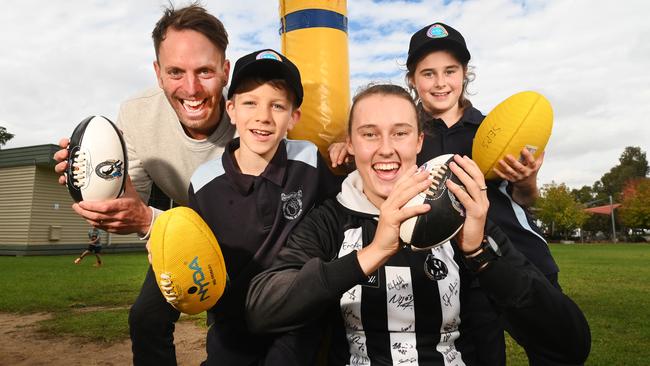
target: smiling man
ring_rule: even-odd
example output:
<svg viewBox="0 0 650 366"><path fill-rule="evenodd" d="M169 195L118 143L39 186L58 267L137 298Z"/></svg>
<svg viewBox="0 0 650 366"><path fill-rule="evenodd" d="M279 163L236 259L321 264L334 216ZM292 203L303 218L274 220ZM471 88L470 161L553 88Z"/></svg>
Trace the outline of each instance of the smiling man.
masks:
<svg viewBox="0 0 650 366"><path fill-rule="evenodd" d="M225 51L228 43L227 34L221 22L199 6L191 6L177 10L168 9L157 24L152 34L157 57L154 66L159 86L125 102L122 106L117 123L123 131L127 143L130 162L129 173L135 188L146 203L153 183L178 204L187 205L189 180L193 172L201 163L220 157L226 144L233 138L235 131L225 111L225 100L222 94L228 79L231 64L225 57ZM174 323L180 314L165 302L156 284L154 275L150 267L140 294L130 311L129 320L135 365L175 365L176 361L173 339ZM143 227L136 231L145 236L150 227Z"/></svg>
<svg viewBox="0 0 650 366"><path fill-rule="evenodd" d="M154 67L159 87L148 90L124 102L120 109L117 124L122 131L127 145L129 162L129 176L123 196L118 199L98 202L82 202L73 205L74 210L95 227L111 232L123 234L137 233L144 239L148 238L150 228L160 211L147 206L153 183L178 204L187 206L190 178L197 167L203 163L221 156L225 147L235 134L235 129L225 112L224 88L228 82L230 63L224 56L229 41L223 23L197 4L178 9L167 8L152 33L156 55ZM150 267L141 290L130 312L129 321L135 365L176 365L176 360L173 339L174 324L180 313L166 302L157 287L153 272ZM59 162L54 170L60 173L65 172L67 151L63 148L54 155ZM68 142L65 138L60 145L65 148Z"/></svg>
<svg viewBox="0 0 650 366"><path fill-rule="evenodd" d="M215 131L223 115L223 101L222 90L227 81L230 67L229 61L225 59L224 50L227 44L227 38L204 34L192 29L179 29L172 25L163 34L157 30L154 34L154 41L157 47L157 60L153 63L159 85L176 114L187 135L192 138L202 140L208 138Z"/></svg>
<svg viewBox="0 0 650 366"><path fill-rule="evenodd" d="M152 182L177 203L184 205L188 203L189 180L196 167L204 162L221 156L225 145L232 139L235 130L225 112L225 100L222 93L228 79L230 64L225 57L225 51L228 43L227 34L221 22L199 6L191 6L177 10L167 9L152 33L157 58L154 67L160 88L148 91L123 103L117 123L123 131L127 143L130 162L129 174L137 191L145 203L148 198ZM153 271L149 269L140 294L130 312L129 321L135 365L153 364L160 365L177 364L173 342L174 323L180 314L165 301L157 288ZM137 232L146 235L150 227L143 227Z"/></svg>

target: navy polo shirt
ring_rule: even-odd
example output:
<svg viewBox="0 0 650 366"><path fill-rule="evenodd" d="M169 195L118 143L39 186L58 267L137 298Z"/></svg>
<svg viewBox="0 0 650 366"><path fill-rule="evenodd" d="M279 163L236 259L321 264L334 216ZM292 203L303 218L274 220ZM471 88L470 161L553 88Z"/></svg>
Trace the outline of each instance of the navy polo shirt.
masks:
<svg viewBox="0 0 650 366"><path fill-rule="evenodd" d="M282 140L275 154L264 171L258 176L243 174L238 167L234 154L241 144L237 137L228 144L221 158L207 162L199 167L192 176L189 191L189 205L199 214L213 231L223 253L229 280L226 291L219 301L209 312L208 319L214 324L209 328L207 337L208 361L218 358L222 364L254 364L265 358L275 338L271 335L253 335L247 329L244 315L245 299L249 283L256 274L269 267L277 253L285 243L290 232L305 214L315 205L339 192L341 180L330 172L314 144L304 141Z"/></svg>
<svg viewBox="0 0 650 366"><path fill-rule="evenodd" d="M487 180L489 204L488 218L500 227L507 235L517 249L521 252L546 275L556 274L559 270L550 252L547 243L529 212L514 201L511 196L511 188L507 181L499 180ZM465 110L460 120L449 128L442 119L433 118L426 113L421 104L418 104L418 113L420 120L423 124L424 140L423 147L417 158L418 166L431 159L443 154L455 154L472 156L472 147L474 136L485 116L477 109L470 105Z"/></svg>
<svg viewBox="0 0 650 366"><path fill-rule="evenodd" d="M449 127L440 119L430 117L424 110L420 104L418 107L418 115L423 124L424 140L422 149L417 159L418 166L431 159L440 155L447 154L455 154L471 156L473 140L474 136L484 117L480 111L473 107L466 108L460 121Z"/></svg>
<svg viewBox="0 0 650 366"><path fill-rule="evenodd" d="M340 186L340 180L332 175L314 144L304 141L283 140L265 170L258 177L241 173L234 156L234 151L238 149L240 142L238 138L230 142L221 158L206 163L199 167L192 177L189 190L190 206L203 218L213 231L223 253L228 273L231 281L247 266L256 267L260 270L269 266L273 258L285 241L290 230L312 206L337 193Z"/></svg>

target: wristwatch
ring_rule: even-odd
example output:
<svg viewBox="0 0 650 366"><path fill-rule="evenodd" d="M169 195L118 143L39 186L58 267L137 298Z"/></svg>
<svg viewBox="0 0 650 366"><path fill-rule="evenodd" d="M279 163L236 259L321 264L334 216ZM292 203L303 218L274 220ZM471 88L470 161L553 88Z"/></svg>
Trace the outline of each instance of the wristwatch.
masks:
<svg viewBox="0 0 650 366"><path fill-rule="evenodd" d="M475 250L469 253L463 253L464 262L467 268L472 272L476 273L480 272L489 266L494 261L501 257L502 253L498 245L494 239L488 235L485 235L480 246Z"/></svg>

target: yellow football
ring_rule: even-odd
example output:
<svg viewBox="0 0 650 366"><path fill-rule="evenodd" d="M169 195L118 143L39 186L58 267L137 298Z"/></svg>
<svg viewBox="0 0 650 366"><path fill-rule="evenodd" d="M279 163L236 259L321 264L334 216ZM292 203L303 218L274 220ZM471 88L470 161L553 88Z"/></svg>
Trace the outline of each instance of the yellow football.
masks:
<svg viewBox="0 0 650 366"><path fill-rule="evenodd" d="M481 169L487 179L495 179L499 178L493 170L498 161L502 159L508 154L521 158L521 152L525 147L537 158L543 152L550 137L553 123L553 112L550 102L542 95L533 91L524 91L511 96L495 107L486 117L481 124L474 138L472 150L472 157Z"/></svg>
<svg viewBox="0 0 650 366"><path fill-rule="evenodd" d="M148 245L153 269L155 273L158 286L166 300L181 312L189 314L196 314L209 309L214 306L224 292L227 282L227 274L223 256L218 243L211 229L195 211L186 207L177 207L164 212L156 220L152 229Z"/></svg>

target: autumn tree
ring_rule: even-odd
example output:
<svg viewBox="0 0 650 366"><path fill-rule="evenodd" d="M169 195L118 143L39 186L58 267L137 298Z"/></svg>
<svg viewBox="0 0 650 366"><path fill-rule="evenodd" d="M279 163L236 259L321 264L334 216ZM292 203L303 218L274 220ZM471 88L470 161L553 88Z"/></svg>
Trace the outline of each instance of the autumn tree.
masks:
<svg viewBox="0 0 650 366"><path fill-rule="evenodd" d="M601 205L609 204L609 197L611 196L614 202L620 203L622 198L621 193L626 183L631 180L646 177L650 170L645 152L639 147L627 146L619 158L619 163L602 176L600 180L594 182L590 192L584 187L579 190L573 190L572 192L578 201L590 206L589 202ZM611 230L611 217L596 214L590 215L583 225L582 229L595 233L601 231L605 233ZM625 231L624 225L619 219L618 214L615 214L616 227Z"/></svg>
<svg viewBox="0 0 650 366"><path fill-rule="evenodd" d="M650 229L650 179L645 178L631 181L628 183L622 193L622 206L620 210L620 216L621 220L628 228L637 229Z"/></svg>
<svg viewBox="0 0 650 366"><path fill-rule="evenodd" d="M635 147L627 146L619 158L619 164L615 166L602 176L600 180L594 183L593 190L596 194L598 198L604 199L611 195L617 202L620 198L620 194L627 181L638 178L645 178L650 171L646 154L640 147Z"/></svg>
<svg viewBox="0 0 650 366"><path fill-rule="evenodd" d="M568 187L563 183L558 185L554 181L553 183L544 185L540 191L540 198L536 201L537 214L538 218L543 222L544 226L551 230L551 235L558 233L567 240L572 231L581 226L587 218L587 214L583 209L583 205L576 201Z"/></svg>

